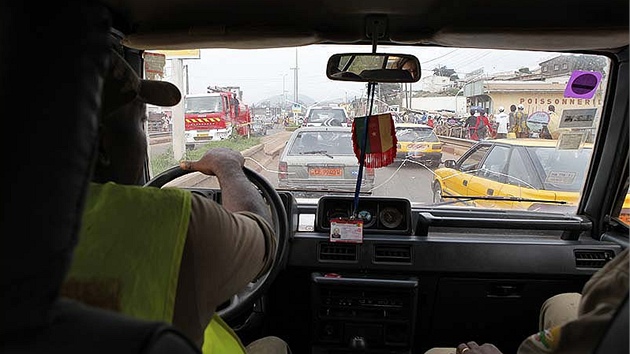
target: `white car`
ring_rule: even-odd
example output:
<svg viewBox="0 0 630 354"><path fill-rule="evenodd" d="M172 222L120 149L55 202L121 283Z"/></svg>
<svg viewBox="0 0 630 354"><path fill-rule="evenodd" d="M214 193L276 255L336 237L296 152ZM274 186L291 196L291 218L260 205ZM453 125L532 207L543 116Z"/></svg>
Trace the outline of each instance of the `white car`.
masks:
<svg viewBox="0 0 630 354"><path fill-rule="evenodd" d="M317 127L304 127L296 129L289 139L279 159L278 187L282 189L309 191L321 191L351 193L355 192L359 169L358 159L353 150L351 127L323 126ZM368 192L374 187L374 168L365 168L362 175L361 191Z"/></svg>
<svg viewBox="0 0 630 354"><path fill-rule="evenodd" d="M306 115L302 124L303 127L316 126L348 126L349 119L346 110L342 107L312 107L307 110Z"/></svg>

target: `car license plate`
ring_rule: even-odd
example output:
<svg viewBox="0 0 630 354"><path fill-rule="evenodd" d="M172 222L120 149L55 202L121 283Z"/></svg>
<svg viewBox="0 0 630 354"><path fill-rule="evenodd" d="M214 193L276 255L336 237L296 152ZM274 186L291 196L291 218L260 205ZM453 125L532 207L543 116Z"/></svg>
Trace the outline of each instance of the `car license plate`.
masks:
<svg viewBox="0 0 630 354"><path fill-rule="evenodd" d="M423 151L427 150L428 147L427 144L409 144L407 148L409 152L410 151Z"/></svg>
<svg viewBox="0 0 630 354"><path fill-rule="evenodd" d="M207 132L200 132L196 135L199 137L208 137L209 135L209 133Z"/></svg>
<svg viewBox="0 0 630 354"><path fill-rule="evenodd" d="M343 171L342 168L324 167L309 167L309 176L312 177L339 177L343 175Z"/></svg>

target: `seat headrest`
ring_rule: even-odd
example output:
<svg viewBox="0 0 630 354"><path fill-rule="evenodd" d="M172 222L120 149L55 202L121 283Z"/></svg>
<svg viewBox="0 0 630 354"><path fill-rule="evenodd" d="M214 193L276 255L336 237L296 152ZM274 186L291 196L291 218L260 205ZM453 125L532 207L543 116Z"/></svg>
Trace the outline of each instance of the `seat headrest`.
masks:
<svg viewBox="0 0 630 354"><path fill-rule="evenodd" d="M0 11L0 61L1 79L0 100L3 104L4 131L16 135L15 145L6 147L13 155L10 164L3 169L3 226L1 250L3 276L0 284L2 296L0 300L0 334L44 324L47 319L49 307L56 298L71 259L72 251L76 243L97 140L97 115L103 78L108 61L110 18L106 8L93 2L71 1L64 3L45 3L35 6L28 2L14 2Z"/></svg>

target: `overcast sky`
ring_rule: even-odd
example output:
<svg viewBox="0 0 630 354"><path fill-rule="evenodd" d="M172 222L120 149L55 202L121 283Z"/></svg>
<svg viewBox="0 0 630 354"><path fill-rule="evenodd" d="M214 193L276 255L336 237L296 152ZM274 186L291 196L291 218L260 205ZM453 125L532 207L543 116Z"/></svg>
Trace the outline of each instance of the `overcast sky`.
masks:
<svg viewBox="0 0 630 354"><path fill-rule="evenodd" d="M282 94L284 85L289 100L293 100L294 86L294 68L296 64L296 48L278 48L274 49L240 50L230 49L202 49L200 59L185 59L183 64L188 66L189 88L191 93L204 93L207 86L240 86L243 93L243 103L253 104L269 97ZM433 48L393 47L380 46L377 51L382 52L415 54L419 59L422 67L422 77L433 75L432 69L438 66L445 66L454 70L462 77L466 73L482 68L488 73L516 70L523 67L534 69L538 67L538 63L559 55L546 52L524 52L496 50ZM297 48L298 80L299 95L306 95L317 101L361 95L365 84L350 82L330 81L325 74L325 69L328 58L334 53L347 52L371 52L371 46L361 46L315 45ZM166 74L168 81L170 70L170 59L167 63Z"/></svg>

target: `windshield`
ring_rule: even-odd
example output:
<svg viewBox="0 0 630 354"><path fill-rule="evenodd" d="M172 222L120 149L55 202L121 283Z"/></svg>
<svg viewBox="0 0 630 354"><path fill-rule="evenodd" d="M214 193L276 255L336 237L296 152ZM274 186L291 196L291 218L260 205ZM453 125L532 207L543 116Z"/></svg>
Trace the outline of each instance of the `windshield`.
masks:
<svg viewBox="0 0 630 354"><path fill-rule="evenodd" d="M222 100L220 96L203 96L201 97L186 97L184 101L185 103L185 113L205 113L222 112Z"/></svg>
<svg viewBox="0 0 630 354"><path fill-rule="evenodd" d="M151 174L155 175L186 157L197 158L210 146L224 146L244 151L246 164L260 172L276 187L301 197L328 195L333 187L336 193L354 196L358 176L358 148L351 137L354 120L367 114L389 113L392 117L394 130L385 133L396 137L394 161L387 166L364 171L361 192L375 196L408 198L415 206L486 208L512 210L533 210L532 204L551 204L547 211L562 203L561 213L577 210L584 186L607 92L610 62L606 57L575 53L401 46L379 46L376 51L416 55L421 63L421 79L414 83L381 83L376 86L373 102L367 101L367 83L329 80L325 72L328 59L333 53L370 52L372 46L332 45L312 45L303 47L242 50L201 49L198 58L180 59L187 69L180 86L186 96L185 112L210 112L220 110L222 103L219 96L201 98L209 85L234 92L242 104L242 114L227 117L225 122L215 122L188 132L175 108L162 108L159 115L171 117L171 125L154 124L159 131L151 131ZM601 73L601 79L588 94L571 91L571 84L579 72ZM182 129L187 149L176 147L165 135L164 129L175 132ZM164 76L167 81L182 75L172 75L172 59L167 59ZM265 123L265 133L253 127L254 118ZM509 202L474 199L476 197L513 199ZM332 119L340 120L344 125L324 123ZM454 204L452 197L469 197ZM327 128L312 132L298 129ZM307 136L313 138L311 146L307 146ZM347 129L333 132L326 129Z"/></svg>

